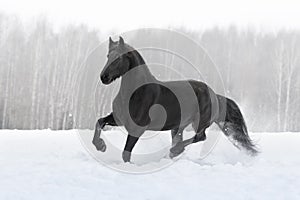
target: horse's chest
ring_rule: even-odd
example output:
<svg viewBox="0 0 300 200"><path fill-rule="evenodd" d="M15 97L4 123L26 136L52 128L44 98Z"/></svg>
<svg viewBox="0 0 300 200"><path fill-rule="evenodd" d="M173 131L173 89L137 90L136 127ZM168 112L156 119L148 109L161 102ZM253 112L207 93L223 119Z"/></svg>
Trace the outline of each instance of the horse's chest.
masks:
<svg viewBox="0 0 300 200"><path fill-rule="evenodd" d="M122 110L123 104L121 100L119 95L117 95L114 100L113 103L113 111L119 118L120 116L121 113L122 115Z"/></svg>
<svg viewBox="0 0 300 200"><path fill-rule="evenodd" d="M122 97L119 93L115 98L113 102L113 112L115 115L123 125L125 123L128 118L128 103L124 97Z"/></svg>
<svg viewBox="0 0 300 200"><path fill-rule="evenodd" d="M144 127L148 125L150 120L149 117L149 110L152 105L154 98L151 92L138 92L141 90L136 90L133 92L128 91L130 90L126 90L126 92L122 93L122 91L117 95L113 102L113 111L115 115L123 125L128 127L128 126L134 129L136 129L140 127Z"/></svg>

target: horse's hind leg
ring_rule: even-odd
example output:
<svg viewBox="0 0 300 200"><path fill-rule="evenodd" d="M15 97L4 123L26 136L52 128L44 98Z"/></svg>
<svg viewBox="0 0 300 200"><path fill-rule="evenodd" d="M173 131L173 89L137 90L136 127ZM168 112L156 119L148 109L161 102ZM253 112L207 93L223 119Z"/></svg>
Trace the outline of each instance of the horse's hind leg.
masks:
<svg viewBox="0 0 300 200"><path fill-rule="evenodd" d="M172 129L171 131L172 139L172 147L176 145L177 143L182 141L183 139L183 133L182 135L183 130L179 130L177 127L176 129Z"/></svg>
<svg viewBox="0 0 300 200"><path fill-rule="evenodd" d="M187 146L193 143L196 143L200 141L204 141L206 138L205 129L203 129L197 133L196 134L195 136L189 139L182 141L179 142L174 146L170 149L170 156L171 158L175 157L179 155L185 148ZM171 153L172 153L172 157L171 157ZM182 150L181 152L179 151ZM180 152L180 153L176 153L179 152Z"/></svg>
<svg viewBox="0 0 300 200"><path fill-rule="evenodd" d="M177 144L182 142L183 140L183 129L179 129L178 128L171 130L172 138L172 149L171 147L170 152L169 154L170 158L176 157L177 156L183 152L184 151L184 147L179 145L177 145Z"/></svg>
<svg viewBox="0 0 300 200"><path fill-rule="evenodd" d="M117 124L113 117L113 115L111 112L108 116L101 118L96 122L95 131L92 143L93 143L98 151L100 151L104 152L106 150L106 146L104 140L101 138L100 137L101 131L104 127L106 125L117 126Z"/></svg>

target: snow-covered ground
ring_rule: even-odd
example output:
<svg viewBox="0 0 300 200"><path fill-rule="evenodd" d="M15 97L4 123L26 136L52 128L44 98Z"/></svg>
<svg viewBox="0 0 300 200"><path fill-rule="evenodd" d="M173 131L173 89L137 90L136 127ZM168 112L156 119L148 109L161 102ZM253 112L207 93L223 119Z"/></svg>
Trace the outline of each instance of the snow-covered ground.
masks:
<svg viewBox="0 0 300 200"><path fill-rule="evenodd" d="M260 146L261 154L254 158L250 158L237 150L223 135L213 150L205 159L199 159L199 152L202 144L193 144L178 160L168 167L153 173L148 173L137 175L122 173L109 168L98 162L88 153L76 131L52 131L48 130L32 131L2 130L0 134L0 199L6 200L11 199L122 199L260 199L300 199L300 133L256 133L250 135ZM132 168L139 168L158 165L162 162L169 162L168 158L137 165L122 163L120 157L115 160L110 160L112 166ZM136 147L137 151L144 148L142 143ZM109 154L109 144L107 148Z"/></svg>

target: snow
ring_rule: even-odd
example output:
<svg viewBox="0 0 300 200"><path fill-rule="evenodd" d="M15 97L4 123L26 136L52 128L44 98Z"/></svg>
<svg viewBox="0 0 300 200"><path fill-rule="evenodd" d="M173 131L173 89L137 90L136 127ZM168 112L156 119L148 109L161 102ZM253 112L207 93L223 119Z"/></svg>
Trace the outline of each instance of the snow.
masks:
<svg viewBox="0 0 300 200"><path fill-rule="evenodd" d="M205 159L200 159L199 153L204 143L191 145L177 161L173 161L166 157L161 158L157 155L148 163L138 157L132 158L137 164L121 163L121 156L110 152L109 141L105 158L111 158L105 161L109 167L105 166L100 162L96 161L80 136L84 131L78 134L76 130L66 131L34 130L35 131L4 130L0 132L0 199L97 199L240 199L300 199L300 147L300 133L256 133L250 135L260 147L261 154L254 158L249 157L239 151L222 135L212 152ZM167 167L152 173L134 174L120 172L110 168L126 169L130 170L154 168L173 162ZM103 133L106 141L116 140L116 144L123 146L124 137L120 131L110 130ZM137 145L135 151L143 153L147 152L142 142ZM86 135L92 136L91 131L86 131ZM167 139L162 144L166 144L171 140ZM164 134L166 138L170 137L169 134ZM154 145L149 149L158 147Z"/></svg>

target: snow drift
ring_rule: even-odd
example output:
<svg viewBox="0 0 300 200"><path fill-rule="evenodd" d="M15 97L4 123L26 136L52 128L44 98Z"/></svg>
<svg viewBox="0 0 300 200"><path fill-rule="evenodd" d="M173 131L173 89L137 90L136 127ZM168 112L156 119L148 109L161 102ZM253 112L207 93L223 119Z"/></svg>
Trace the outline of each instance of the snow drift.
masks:
<svg viewBox="0 0 300 200"><path fill-rule="evenodd" d="M80 140L76 131L52 131L48 130L32 131L2 130L0 134L0 199L128 199L198 199L202 198L219 199L300 199L300 173L299 169L300 163L299 133L256 133L250 135L259 145L261 154L254 158L249 157L238 150L223 136L210 154L204 159L199 159L199 150L203 144L194 144L175 162L168 167L154 173L135 175L123 173L111 169L98 162L88 153ZM141 167L158 165L162 162L169 162L168 158L163 158L149 163L131 164L121 162L121 156L114 155L110 165L140 168ZM143 151L143 145L137 146L137 151ZM114 131L107 131L106 135L113 134ZM114 137L122 138L116 133ZM171 137L167 133L165 137ZM118 142L122 145L122 139Z"/></svg>

